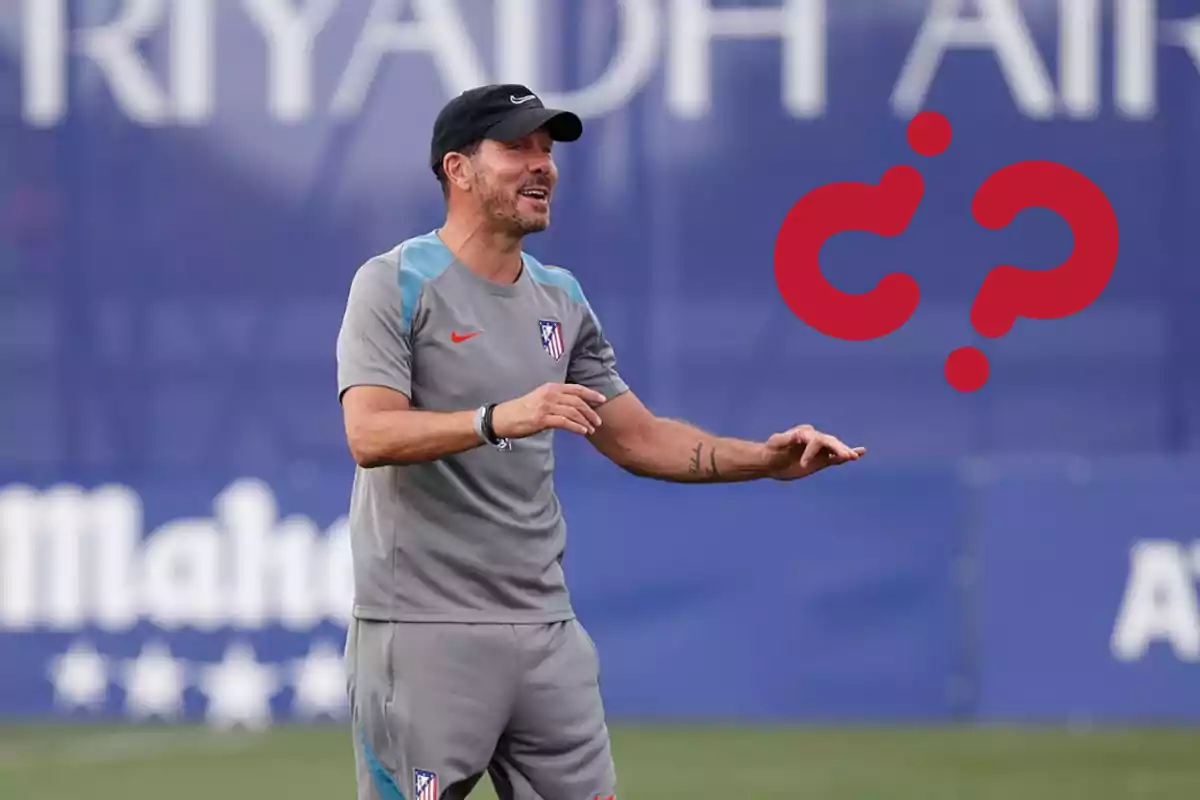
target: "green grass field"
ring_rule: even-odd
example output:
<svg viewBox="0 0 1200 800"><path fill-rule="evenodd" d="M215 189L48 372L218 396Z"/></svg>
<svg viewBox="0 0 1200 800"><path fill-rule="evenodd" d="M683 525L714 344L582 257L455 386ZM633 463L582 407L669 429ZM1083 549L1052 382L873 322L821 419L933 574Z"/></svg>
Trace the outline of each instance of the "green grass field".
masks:
<svg viewBox="0 0 1200 800"><path fill-rule="evenodd" d="M673 800L685 798L788 798L810 800L1098 800L1200 798L1200 729L1152 729L1075 732L1059 729L965 728L685 728L618 726L613 731L622 800ZM0 727L0 799L20 800L354 800L348 733L337 727L279 728L265 734L219 734L192 728ZM471 798L495 798L485 780Z"/></svg>

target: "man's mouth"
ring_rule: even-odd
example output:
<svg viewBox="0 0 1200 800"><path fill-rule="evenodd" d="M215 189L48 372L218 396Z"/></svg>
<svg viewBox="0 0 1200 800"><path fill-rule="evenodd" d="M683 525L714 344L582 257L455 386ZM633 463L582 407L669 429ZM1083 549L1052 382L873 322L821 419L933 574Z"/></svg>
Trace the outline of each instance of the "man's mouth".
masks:
<svg viewBox="0 0 1200 800"><path fill-rule="evenodd" d="M549 192L547 189L540 187L530 187L520 191L519 195L544 202L548 200Z"/></svg>

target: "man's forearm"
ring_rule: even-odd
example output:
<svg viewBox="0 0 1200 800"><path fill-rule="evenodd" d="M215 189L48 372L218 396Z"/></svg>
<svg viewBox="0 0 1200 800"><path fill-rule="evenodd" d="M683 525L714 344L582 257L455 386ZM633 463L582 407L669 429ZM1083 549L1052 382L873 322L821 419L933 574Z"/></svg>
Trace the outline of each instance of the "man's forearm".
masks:
<svg viewBox="0 0 1200 800"><path fill-rule="evenodd" d="M760 443L713 435L687 423L670 419L659 418L640 429L625 446L620 462L624 468L637 475L673 482L704 483L722 483L754 480L765 476L764 446Z"/></svg>
<svg viewBox="0 0 1200 800"><path fill-rule="evenodd" d="M353 455L360 466L367 467L408 464L435 460L472 449L482 444L474 426L475 411L449 412L435 412L419 410L378 411L365 417L355 430L348 432Z"/></svg>

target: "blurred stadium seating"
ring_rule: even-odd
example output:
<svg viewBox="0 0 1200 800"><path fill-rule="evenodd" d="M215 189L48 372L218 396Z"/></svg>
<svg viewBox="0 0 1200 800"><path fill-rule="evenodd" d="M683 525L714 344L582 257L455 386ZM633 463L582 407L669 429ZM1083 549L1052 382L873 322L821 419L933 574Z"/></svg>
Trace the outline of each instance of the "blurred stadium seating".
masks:
<svg viewBox="0 0 1200 800"><path fill-rule="evenodd" d="M763 727L778 724L1200 723L1200 225L1200 5L1182 0L425 0L9 0L0 12L0 721L125 724L145 720L255 729L324 719L338 723L327 742L294 745L300 754L343 745L340 647L350 598L345 521L352 470L336 401L334 343L351 274L368 257L440 224L443 201L426 164L430 123L444 100L471 84L515 78L586 115L585 140L556 151L562 178L550 230L527 241L535 256L575 272L614 342L623 375L652 408L718 432L755 438L806 421L871 449L869 461L795 485L675 486L633 479L569 436L558 440L558 484L570 525L567 569L578 612L600 646L608 707L616 725L725 723ZM894 163L918 166L928 187L920 209L901 237L843 234L822 249L824 272L839 289L862 292L896 269L920 281L923 302L911 322L883 340L850 343L821 336L790 313L774 284L773 242L785 213L802 194L829 181L875 181ZM1021 159L1054 159L1085 173L1107 192L1121 222L1121 259L1101 299L1069 320L1022 320L1001 340L974 333L969 308L988 269L1003 263L1047 270L1072 249L1071 231L1051 212L1031 209L997 232L971 219L970 197L992 171ZM776 744L770 768L731 745L683 745L736 769L785 771L754 796L852 797L853 761L801 785L791 754L825 740ZM32 780L28 733L0 734L0 797L66 797ZM956 393L942 375L946 354L969 343L989 354L992 379L976 394ZM906 145L905 124L922 107L947 115L955 137L944 155L921 159ZM661 764L706 762L657 750L629 728L632 787L663 798ZM1087 797L1181 797L1200 790L1194 764L1173 782L1078 784ZM1060 797L981 773L969 797ZM947 771L901 790L930 799L957 778ZM1146 744L1169 772L1188 762L1179 745ZM137 800L134 777L108 769L113 795ZM1020 761L1034 752L990 741L982 746ZM887 743L842 752L887 762Z"/></svg>

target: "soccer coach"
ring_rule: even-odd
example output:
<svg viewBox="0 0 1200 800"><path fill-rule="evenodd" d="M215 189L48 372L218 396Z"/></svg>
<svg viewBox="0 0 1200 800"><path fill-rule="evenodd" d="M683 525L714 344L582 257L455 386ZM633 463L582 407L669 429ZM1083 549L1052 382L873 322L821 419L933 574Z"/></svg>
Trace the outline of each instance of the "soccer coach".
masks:
<svg viewBox="0 0 1200 800"><path fill-rule="evenodd" d="M501 798L512 800L590 800L616 795L616 778L599 686L599 659L592 640L574 616L561 565L566 530L553 483L555 429L585 436L598 451L631 474L678 482L728 482L761 479L794 480L865 454L805 424L755 442L715 436L680 421L656 417L630 391L616 369L614 351L575 277L565 269L544 265L523 251L524 236L547 229L557 176L552 147L581 137L582 121L572 112L549 109L524 85L489 85L465 92L447 103L433 126L431 163L448 203L445 223L361 264L352 279L337 344L337 374L348 446L357 463L349 509L356 597L346 651L359 800L431 800L466 797L486 769Z"/></svg>

